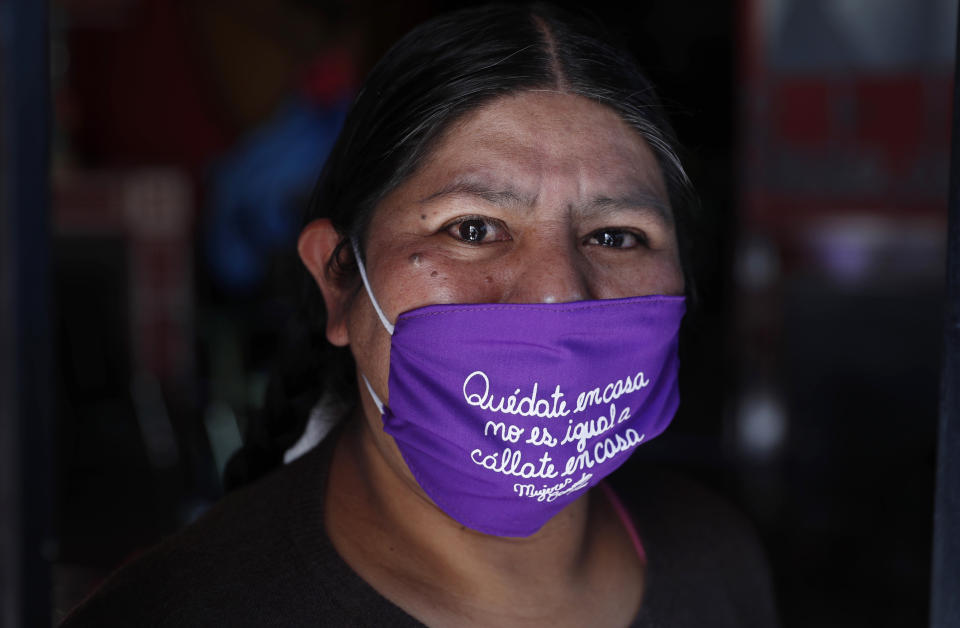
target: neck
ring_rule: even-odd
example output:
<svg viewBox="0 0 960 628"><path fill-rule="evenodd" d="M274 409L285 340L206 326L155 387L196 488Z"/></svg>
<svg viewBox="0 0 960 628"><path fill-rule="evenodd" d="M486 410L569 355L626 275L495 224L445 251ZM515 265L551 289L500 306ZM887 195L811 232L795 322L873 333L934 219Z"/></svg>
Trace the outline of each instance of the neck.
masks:
<svg viewBox="0 0 960 628"><path fill-rule="evenodd" d="M333 543L350 566L387 597L402 607L411 591L428 593L427 597L453 606L467 602L487 608L514 608L546 602L578 586L589 571L589 563L597 554L591 551L591 519L595 518L588 494L570 505L532 536L524 538L500 538L470 530L445 514L424 494L406 468L391 438L358 415L338 442L331 470L326 512L327 529Z"/></svg>

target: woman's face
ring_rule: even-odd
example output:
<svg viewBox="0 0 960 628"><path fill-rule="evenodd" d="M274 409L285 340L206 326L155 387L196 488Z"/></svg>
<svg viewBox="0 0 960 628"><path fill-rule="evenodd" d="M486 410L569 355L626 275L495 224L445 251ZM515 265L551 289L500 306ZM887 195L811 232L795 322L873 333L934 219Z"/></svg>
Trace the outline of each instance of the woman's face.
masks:
<svg viewBox="0 0 960 628"><path fill-rule="evenodd" d="M678 295L684 288L673 218L660 168L646 142L611 109L579 96L550 92L524 92L495 100L453 125L414 175L381 202L371 220L364 245L366 267L374 294L390 322L400 314L429 304L493 302L547 303L658 294ZM362 288L326 297L331 317L327 335L334 344L350 344L359 368L386 403L390 339ZM366 412L379 433L379 416L366 394L362 394Z"/></svg>

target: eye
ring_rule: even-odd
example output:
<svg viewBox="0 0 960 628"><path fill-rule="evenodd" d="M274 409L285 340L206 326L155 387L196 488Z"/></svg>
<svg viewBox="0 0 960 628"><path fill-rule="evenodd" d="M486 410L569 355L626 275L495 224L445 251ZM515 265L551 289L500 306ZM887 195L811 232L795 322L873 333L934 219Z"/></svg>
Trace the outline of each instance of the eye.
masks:
<svg viewBox="0 0 960 628"><path fill-rule="evenodd" d="M474 243L482 241L487 236L487 226L481 220L473 219L461 222L457 228L459 237L464 241Z"/></svg>
<svg viewBox="0 0 960 628"><path fill-rule="evenodd" d="M627 230L608 228L594 232L587 237L584 243L590 245L594 245L609 248L625 249L634 248L639 245L645 245L646 241L643 236Z"/></svg>
<svg viewBox="0 0 960 628"><path fill-rule="evenodd" d="M471 216L459 219L446 227L447 233L456 239L469 244L480 244L486 242L508 240L510 239L505 227L501 222L488 218Z"/></svg>

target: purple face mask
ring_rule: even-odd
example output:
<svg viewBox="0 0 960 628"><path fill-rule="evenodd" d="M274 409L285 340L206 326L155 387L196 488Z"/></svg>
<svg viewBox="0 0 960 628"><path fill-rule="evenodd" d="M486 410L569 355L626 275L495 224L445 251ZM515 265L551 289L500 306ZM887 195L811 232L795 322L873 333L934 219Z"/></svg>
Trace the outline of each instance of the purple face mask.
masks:
<svg viewBox="0 0 960 628"><path fill-rule="evenodd" d="M622 464L638 445L657 436L666 428L678 408L678 332L685 309L683 296L655 296L545 304L465 304L431 305L400 314L394 327L380 310L357 253L363 283L384 327L392 334L387 404L382 404L367 381L367 388L381 412L385 432L393 437L409 469L423 490L446 514L467 527L493 536L527 537Z"/></svg>

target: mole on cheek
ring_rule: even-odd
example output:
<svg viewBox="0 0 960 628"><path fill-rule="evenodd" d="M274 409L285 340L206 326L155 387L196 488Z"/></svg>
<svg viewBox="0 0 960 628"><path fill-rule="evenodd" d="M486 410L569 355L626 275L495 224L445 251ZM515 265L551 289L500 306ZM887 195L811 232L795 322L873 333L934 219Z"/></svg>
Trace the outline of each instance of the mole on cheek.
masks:
<svg viewBox="0 0 960 628"><path fill-rule="evenodd" d="M434 270L435 271L432 271L430 275L431 277L435 277L438 275L438 271Z"/></svg>
<svg viewBox="0 0 960 628"><path fill-rule="evenodd" d="M485 282L487 283L491 283L492 281L492 277L488 275L488 276L485 277Z"/></svg>
<svg viewBox="0 0 960 628"><path fill-rule="evenodd" d="M420 217L421 220L425 220L426 219L426 215L425 214L421 214Z"/></svg>

